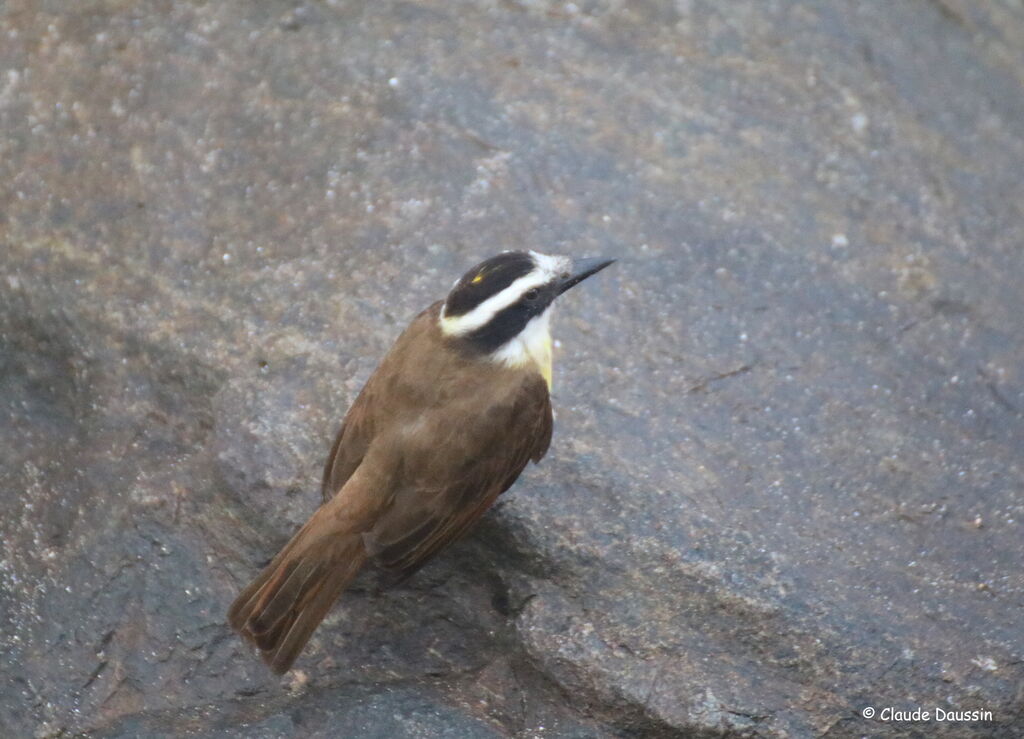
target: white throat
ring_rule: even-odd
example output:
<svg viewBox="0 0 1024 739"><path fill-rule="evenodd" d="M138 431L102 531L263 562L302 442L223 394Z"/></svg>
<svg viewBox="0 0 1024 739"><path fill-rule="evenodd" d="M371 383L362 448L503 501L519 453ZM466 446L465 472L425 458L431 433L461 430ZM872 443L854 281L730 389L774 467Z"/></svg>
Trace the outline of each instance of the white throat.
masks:
<svg viewBox="0 0 1024 739"><path fill-rule="evenodd" d="M550 331L550 318L554 306L549 306L544 312L528 322L521 332L490 355L490 359L511 367L519 367L531 364L535 365L544 378L550 391L552 384L552 341Z"/></svg>

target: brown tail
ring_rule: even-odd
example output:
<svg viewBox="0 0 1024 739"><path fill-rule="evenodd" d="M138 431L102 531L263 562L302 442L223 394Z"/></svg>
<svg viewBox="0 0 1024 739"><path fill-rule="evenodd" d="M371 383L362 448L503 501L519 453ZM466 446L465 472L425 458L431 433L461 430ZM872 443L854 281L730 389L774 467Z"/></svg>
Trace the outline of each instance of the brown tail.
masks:
<svg viewBox="0 0 1024 739"><path fill-rule="evenodd" d="M319 513L325 512L322 508L288 543L267 567L240 593L228 611L228 621L242 636L257 646L264 660L275 673L282 674L288 670L342 591L356 575L367 557L361 535L357 533L339 533L336 527L326 526Z"/></svg>

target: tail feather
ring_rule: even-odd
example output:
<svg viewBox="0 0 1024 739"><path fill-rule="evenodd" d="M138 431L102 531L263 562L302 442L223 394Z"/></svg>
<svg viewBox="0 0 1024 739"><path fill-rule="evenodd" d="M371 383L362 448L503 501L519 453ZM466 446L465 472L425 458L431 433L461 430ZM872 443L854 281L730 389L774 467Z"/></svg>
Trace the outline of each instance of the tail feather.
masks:
<svg viewBox="0 0 1024 739"><path fill-rule="evenodd" d="M270 633L295 608L302 605L303 596L310 592L308 588L315 585L321 576L325 564L307 559L302 561L288 564L283 568L280 576L276 578L281 584L266 588L266 596L258 614L250 618L250 630L256 635Z"/></svg>
<svg viewBox="0 0 1024 739"><path fill-rule="evenodd" d="M340 533L335 529L325 533L314 523L318 520L315 515L293 538L265 569L240 593L228 611L228 621L242 636L257 646L265 662L277 673L284 673L290 668L316 628L345 588L358 572L367 557L361 535Z"/></svg>
<svg viewBox="0 0 1024 739"><path fill-rule="evenodd" d="M328 573L306 600L301 609L293 610L289 617L289 628L278 631L281 635L272 653L265 654L264 658L274 671L280 674L288 670L302 650L313 632L326 615L345 587L358 571L359 567L349 567Z"/></svg>

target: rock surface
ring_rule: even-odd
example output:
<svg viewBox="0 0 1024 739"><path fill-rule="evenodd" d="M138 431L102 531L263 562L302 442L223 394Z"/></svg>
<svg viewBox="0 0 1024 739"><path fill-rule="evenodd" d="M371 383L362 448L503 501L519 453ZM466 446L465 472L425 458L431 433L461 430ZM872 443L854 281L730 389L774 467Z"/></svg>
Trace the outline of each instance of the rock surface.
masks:
<svg viewBox="0 0 1024 739"><path fill-rule="evenodd" d="M537 2L39 2L13 0L0 6L0 529L0 728L4 736L430 736L1019 736L1024 733L1024 290L1024 13L1019 2ZM404 585L388 591L369 573L343 598L290 676L274 679L223 624L229 600L316 506L319 467L345 408L404 323L476 260L506 248L620 256L620 263L566 298L556 319L556 438L547 460L529 471L475 531ZM889 723L861 718L864 706L992 711L990 723Z"/></svg>

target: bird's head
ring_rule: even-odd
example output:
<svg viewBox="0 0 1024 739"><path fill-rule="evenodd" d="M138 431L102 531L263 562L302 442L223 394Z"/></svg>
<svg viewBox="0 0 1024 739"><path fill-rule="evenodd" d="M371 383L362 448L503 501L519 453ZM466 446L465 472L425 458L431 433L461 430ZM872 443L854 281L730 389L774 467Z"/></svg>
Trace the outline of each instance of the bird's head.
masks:
<svg viewBox="0 0 1024 739"><path fill-rule="evenodd" d="M488 259L474 267L456 282L445 301L440 316L441 329L445 335L462 340L465 345L486 354L508 353L511 345L528 344L542 335L547 338L550 310L556 298L583 280L616 261L598 258L573 259L565 256L550 256L531 251L509 251Z"/></svg>

